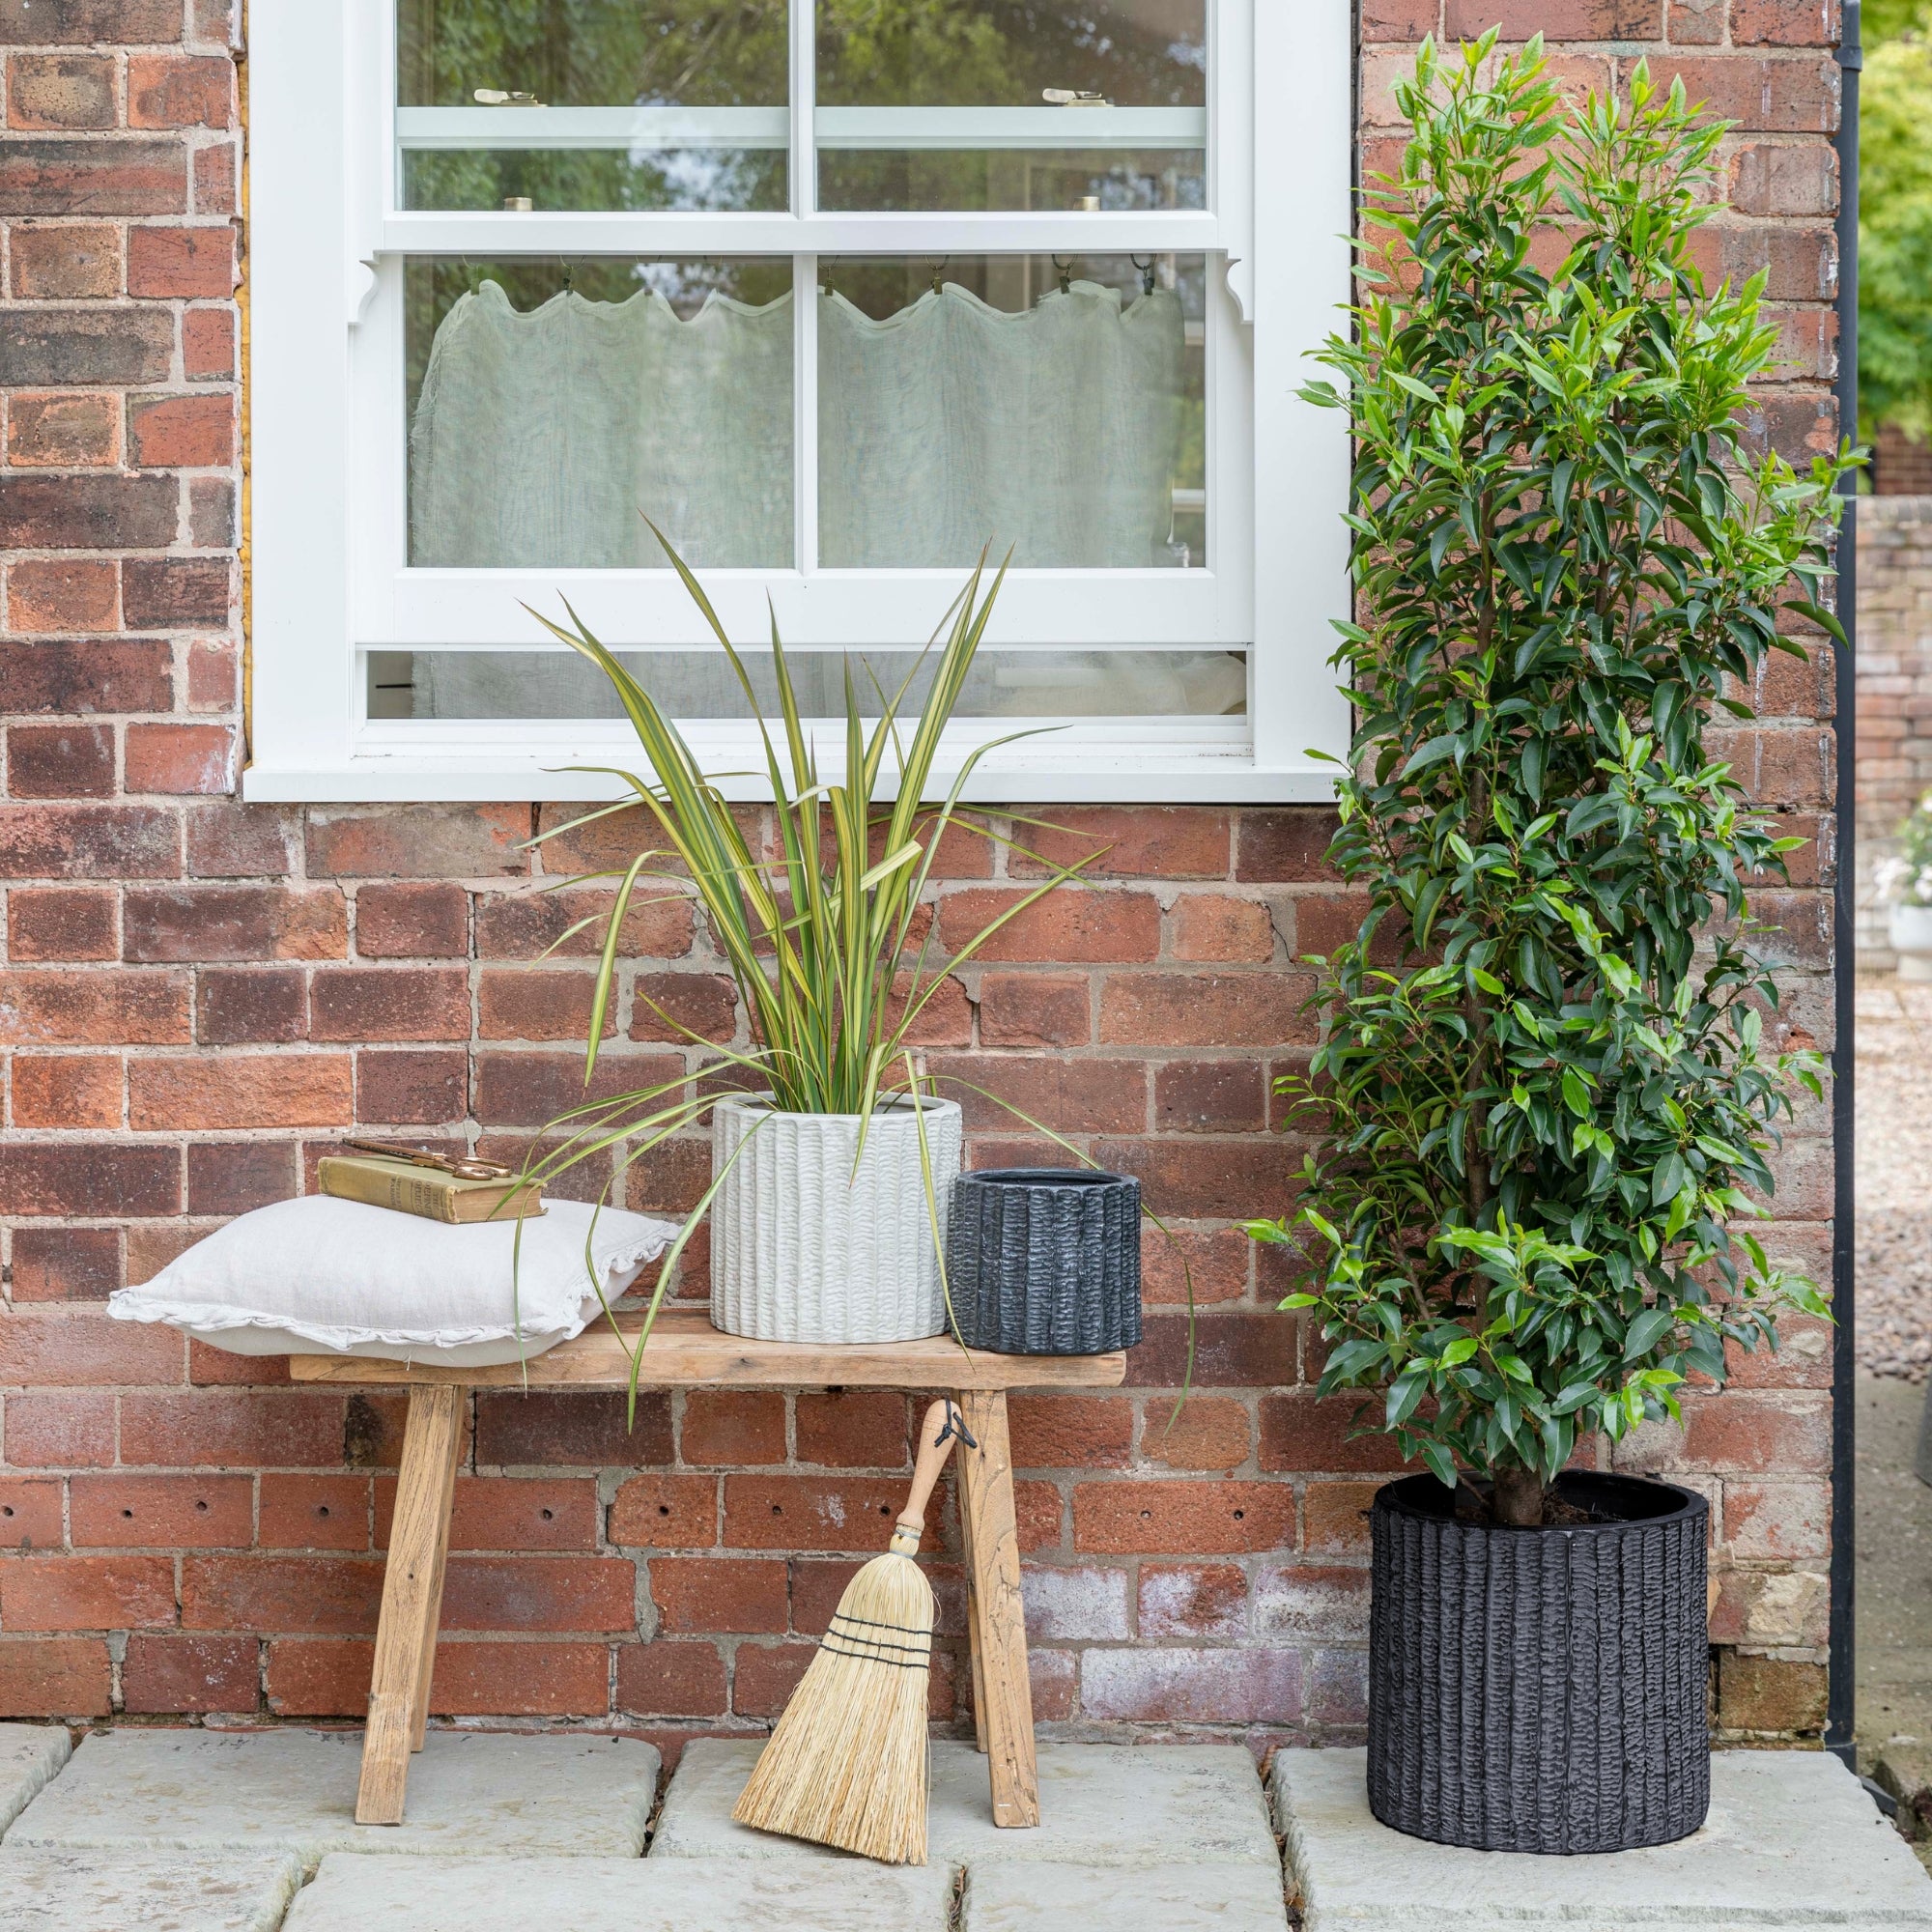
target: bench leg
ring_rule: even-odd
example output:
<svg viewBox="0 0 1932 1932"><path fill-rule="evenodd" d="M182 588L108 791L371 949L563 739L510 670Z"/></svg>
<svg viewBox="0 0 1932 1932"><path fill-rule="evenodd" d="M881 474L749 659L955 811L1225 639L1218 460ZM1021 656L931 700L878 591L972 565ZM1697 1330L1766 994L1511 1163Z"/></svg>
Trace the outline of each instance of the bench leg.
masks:
<svg viewBox="0 0 1932 1932"><path fill-rule="evenodd" d="M966 1391L957 1398L978 1449L960 1448L960 1492L968 1563L969 1607L983 1690L983 1735L989 1759L993 1818L997 1827L1036 1827L1040 1820L1006 1394L1002 1391Z"/></svg>
<svg viewBox="0 0 1932 1932"><path fill-rule="evenodd" d="M965 1507L963 1483L958 1492L960 1499L959 1518L966 1577L967 1608L971 1677L971 1688L977 1750L982 1755L988 1752L985 1688L980 1622L974 1605L977 1594L974 1582L974 1551L971 1512Z"/></svg>
<svg viewBox="0 0 1932 1932"><path fill-rule="evenodd" d="M355 1816L359 1824L393 1825L403 1821L409 1756L421 1747L438 1627L455 1474L461 1439L464 1389L458 1384L420 1384L411 1387L407 1431L386 1564Z"/></svg>

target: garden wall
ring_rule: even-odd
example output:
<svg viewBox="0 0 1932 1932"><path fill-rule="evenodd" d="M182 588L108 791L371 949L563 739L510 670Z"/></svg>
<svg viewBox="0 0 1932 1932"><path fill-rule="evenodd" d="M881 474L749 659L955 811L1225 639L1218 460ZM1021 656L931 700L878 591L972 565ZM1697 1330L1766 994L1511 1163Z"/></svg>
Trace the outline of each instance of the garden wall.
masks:
<svg viewBox="0 0 1932 1932"><path fill-rule="evenodd" d="M1878 902L1872 884L1877 862L1896 849L1898 826L1932 783L1932 496L1878 495L1862 498L1859 506L1859 587L1858 691L1860 722L1857 760L1858 945L1860 969L1884 970L1892 965L1886 906Z"/></svg>
<svg viewBox="0 0 1932 1932"><path fill-rule="evenodd" d="M238 339L248 258L238 209L238 26L216 0L0 0L5 70L1 706L9 713L0 838L6 914L0 1037L11 1050L0 1162L7 1268L0 1344L0 1690L7 1715L351 1717L361 1712L400 1424L396 1402L283 1386L277 1370L106 1321L99 1303L237 1211L296 1192L322 1148L352 1123L506 1151L576 1094L591 962L534 960L572 900L532 901L526 838L556 816L526 806L263 809L234 799L245 746ZM1324 811L1146 808L1051 813L1110 850L1091 883L1029 914L939 1010L929 1047L1129 1171L1181 1232L1201 1303L1198 1393L1169 1427L1184 1349L1179 1271L1151 1244L1152 1317L1122 1394L1017 1399L1014 1433L1040 1719L1082 1733L1350 1738L1363 1722L1365 1506L1389 1458L1310 1392L1317 1352L1229 1218L1287 1204L1294 1151L1265 1130L1267 1078L1307 1050L1302 955L1331 946L1359 911L1323 872ZM781 1707L858 1552L904 1480L907 1410L899 1397L836 1392L648 1397L628 1435L615 1399L490 1392L476 1400L457 1507L436 1712L620 1723L668 1737L765 1724ZM1365 0L1362 102L1369 163L1390 152L1388 85L1425 31L1551 30L1567 79L1620 84L1644 50L1740 126L1725 147L1730 207L1705 233L1714 268L1769 270L1788 361L1762 398L1762 433L1798 458L1833 443L1834 8L1809 2L1623 0ZM1715 1682L1723 1729L1789 1739L1823 1721L1830 1350L1816 1328L1625 1452L1710 1493L1721 1573ZM1760 909L1781 923L1790 1025L1830 1045L1831 667L1778 662L1731 750L1760 796L1815 841ZM676 1064L631 987L727 1025L729 988L687 917L639 915L608 1076ZM1785 1154L1774 1247L1828 1266L1829 1120L1810 1113ZM941 936L962 933L1019 887L975 855L939 889ZM706 1162L696 1144L636 1177L635 1206L678 1208ZM945 1591L942 1712L962 1698L957 1578ZM570 869L628 835L619 825L547 847L542 869ZM989 1110L975 1118L980 1163L1019 1152Z"/></svg>

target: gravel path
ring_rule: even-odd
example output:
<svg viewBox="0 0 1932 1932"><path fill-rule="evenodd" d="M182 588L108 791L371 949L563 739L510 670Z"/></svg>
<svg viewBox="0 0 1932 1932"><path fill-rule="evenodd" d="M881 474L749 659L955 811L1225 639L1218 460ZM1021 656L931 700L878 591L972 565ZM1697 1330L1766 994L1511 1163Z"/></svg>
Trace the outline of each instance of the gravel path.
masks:
<svg viewBox="0 0 1932 1932"><path fill-rule="evenodd" d="M1922 1383L1932 1366L1932 985L1906 985L1887 976L1861 979L1858 993L1857 1190L1858 1200L1857 1352L1860 1366L1870 1373Z"/></svg>

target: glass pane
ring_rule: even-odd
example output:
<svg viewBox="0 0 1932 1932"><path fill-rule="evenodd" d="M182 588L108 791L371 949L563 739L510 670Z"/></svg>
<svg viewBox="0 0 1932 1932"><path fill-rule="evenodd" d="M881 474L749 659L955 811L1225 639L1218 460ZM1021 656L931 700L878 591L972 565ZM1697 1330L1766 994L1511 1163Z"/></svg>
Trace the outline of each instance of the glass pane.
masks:
<svg viewBox="0 0 1932 1932"><path fill-rule="evenodd" d="M1076 259L1024 256L821 260L819 312L819 557L827 568L968 566L987 544L1022 568L1181 568L1206 566L1206 258L1082 256Z"/></svg>
<svg viewBox="0 0 1932 1932"><path fill-rule="evenodd" d="M1197 209L1205 205L1207 125L1207 0L818 0L816 131L820 206L828 210L1090 210Z"/></svg>
<svg viewBox="0 0 1932 1932"><path fill-rule="evenodd" d="M784 0L398 0L398 125L401 206L412 209L782 211L788 204L788 34Z"/></svg>
<svg viewBox="0 0 1932 1932"><path fill-rule="evenodd" d="M600 258L571 262L550 258L482 262L419 257L406 263L410 559L414 566L664 568L668 562L643 519L648 515L695 565L789 568L794 556L794 329L790 258L692 261Z"/></svg>
<svg viewBox="0 0 1932 1932"><path fill-rule="evenodd" d="M1050 719L1239 716L1246 712L1246 654L1228 650L1024 651L983 650L970 673L955 713L962 718ZM371 652L368 676L370 717L483 720L619 718L622 710L595 668L566 652ZM752 712L721 650L620 653L629 668L668 712L687 719L744 719ZM788 652L787 665L806 715L827 719L842 716L844 653ZM932 671L932 656L880 649L853 656L854 680L861 690L894 690L912 677L900 715L916 711ZM769 654L753 651L745 661L768 717L777 715L777 690Z"/></svg>

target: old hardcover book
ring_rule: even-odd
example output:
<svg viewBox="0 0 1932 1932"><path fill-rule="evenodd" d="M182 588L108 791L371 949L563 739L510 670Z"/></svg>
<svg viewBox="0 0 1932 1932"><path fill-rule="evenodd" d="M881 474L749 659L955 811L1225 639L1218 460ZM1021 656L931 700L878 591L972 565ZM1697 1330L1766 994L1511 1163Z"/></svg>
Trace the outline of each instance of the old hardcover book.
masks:
<svg viewBox="0 0 1932 1932"><path fill-rule="evenodd" d="M540 1183L522 1185L512 1180L464 1179L399 1159L361 1153L325 1156L319 1166L319 1183L322 1193L454 1224L469 1224L494 1219L532 1218L544 1214Z"/></svg>

